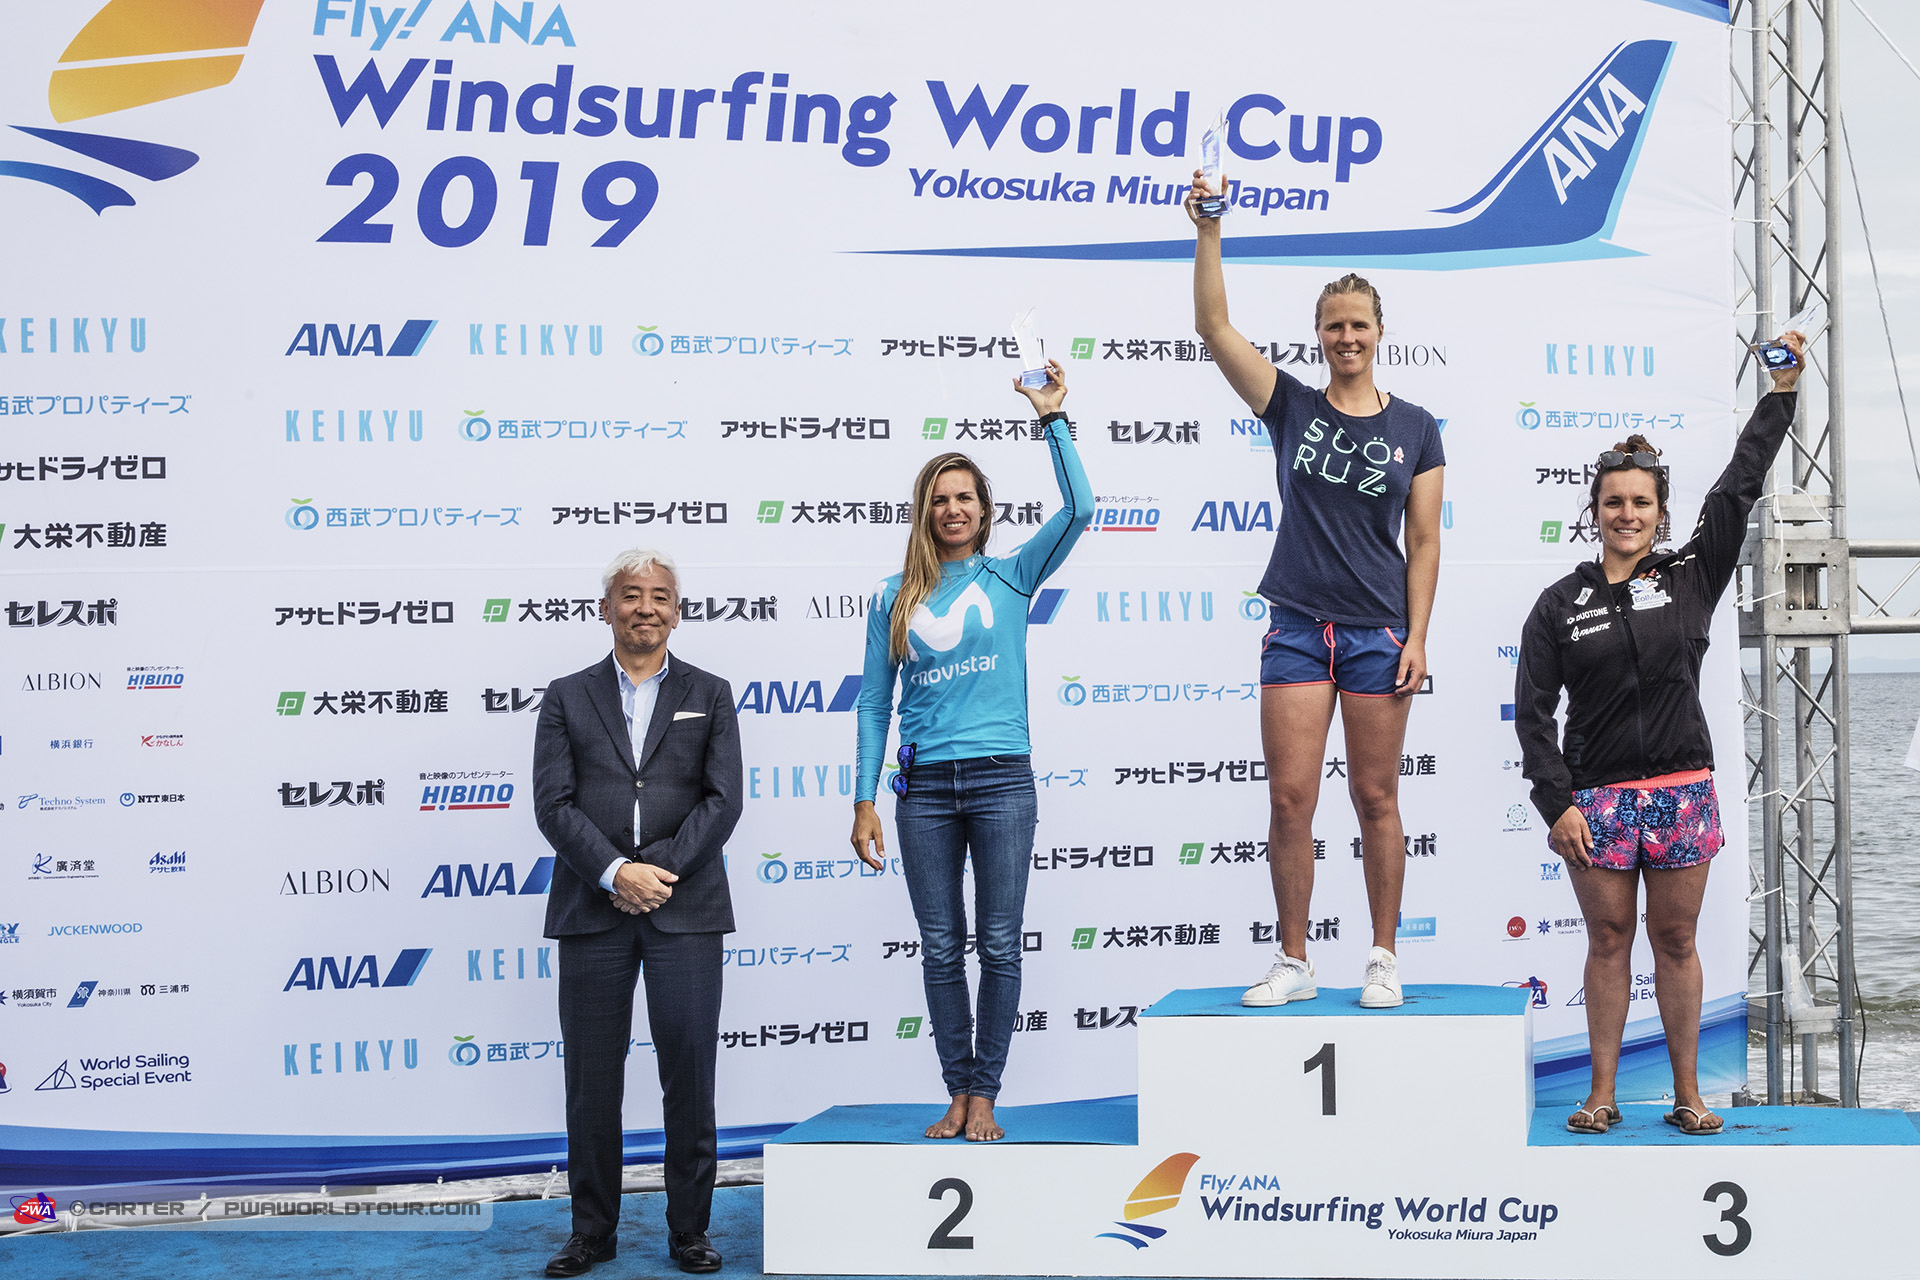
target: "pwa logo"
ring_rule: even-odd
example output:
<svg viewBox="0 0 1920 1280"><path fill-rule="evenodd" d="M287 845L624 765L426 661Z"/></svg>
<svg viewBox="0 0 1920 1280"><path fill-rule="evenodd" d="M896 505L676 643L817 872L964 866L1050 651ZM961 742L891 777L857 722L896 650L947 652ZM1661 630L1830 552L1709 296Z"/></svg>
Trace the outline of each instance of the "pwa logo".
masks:
<svg viewBox="0 0 1920 1280"><path fill-rule="evenodd" d="M798 680L784 684L778 681L753 681L745 685L736 707L736 712L795 714L804 711L831 713L851 711L855 707L862 676L850 673L842 678L830 702L825 701L823 682L817 679L802 685Z"/></svg>
<svg viewBox="0 0 1920 1280"><path fill-rule="evenodd" d="M29 1197L13 1197L11 1201L13 1208L13 1219L17 1224L32 1225L54 1222L57 1216L55 1201L43 1192Z"/></svg>
<svg viewBox="0 0 1920 1280"><path fill-rule="evenodd" d="M429 948L402 950L389 967L383 981L377 955L331 957L302 957L296 963L283 989L283 993L298 987L312 992L331 986L336 989L350 990L362 985L374 988L404 987L414 984L431 952Z"/></svg>
<svg viewBox="0 0 1920 1280"><path fill-rule="evenodd" d="M1136 532L1153 533L1158 531L1161 513L1158 507L1131 506L1096 506L1086 528L1086 532Z"/></svg>
<svg viewBox="0 0 1920 1280"><path fill-rule="evenodd" d="M515 789L511 783L489 784L445 784L425 786L419 808L423 812L446 811L503 810L510 808Z"/></svg>
<svg viewBox="0 0 1920 1280"><path fill-rule="evenodd" d="M48 103L54 122L61 123L108 114L227 85L238 72L263 0L233 0L217 5L154 5L132 0L109 0L78 33L62 53L48 83ZM116 136L16 125L16 129L41 141L149 181L162 181L186 171L198 162L198 154L181 148ZM107 207L137 204L129 190L92 173L47 164L0 159L0 175L43 183L75 196L99 214Z"/></svg>
<svg viewBox="0 0 1920 1280"><path fill-rule="evenodd" d="M1139 1223L1139 1219L1177 1207L1190 1169L1201 1158L1195 1153L1178 1153L1157 1164L1135 1187L1123 1206L1123 1220L1114 1222L1123 1232L1099 1232L1095 1238L1110 1238L1123 1241L1136 1249L1142 1249L1167 1234L1167 1229Z"/></svg>
<svg viewBox="0 0 1920 1280"><path fill-rule="evenodd" d="M513 863L490 864L441 864L435 868L421 894L422 899L436 894L450 899L462 896L483 897L501 893L516 896L543 894L549 890L555 860L553 856L544 856L536 859L525 879L515 888L517 877Z"/></svg>
<svg viewBox="0 0 1920 1280"><path fill-rule="evenodd" d="M1548 1007L1548 986L1543 980L1531 976L1524 981L1509 981L1501 983L1503 987L1524 989L1529 992L1529 1004L1532 1008L1543 1009Z"/></svg>
<svg viewBox="0 0 1920 1280"><path fill-rule="evenodd" d="M336 323L306 322L299 327L283 355L338 356L408 357L419 355L437 325L437 320L409 319L402 324L389 342L383 342L383 329L379 323L349 324L344 327Z"/></svg>
<svg viewBox="0 0 1920 1280"><path fill-rule="evenodd" d="M1272 532L1274 527L1271 503L1267 501L1235 503L1229 500L1204 502L1190 527L1190 531L1206 530L1216 532L1262 530Z"/></svg>

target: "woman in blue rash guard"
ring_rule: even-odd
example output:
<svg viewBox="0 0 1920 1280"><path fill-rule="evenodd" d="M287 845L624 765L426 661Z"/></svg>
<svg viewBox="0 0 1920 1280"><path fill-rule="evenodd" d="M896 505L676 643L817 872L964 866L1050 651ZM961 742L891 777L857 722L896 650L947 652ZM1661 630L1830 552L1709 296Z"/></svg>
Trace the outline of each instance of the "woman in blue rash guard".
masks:
<svg viewBox="0 0 1920 1280"><path fill-rule="evenodd" d="M988 479L966 455L946 452L925 464L915 481L904 570L880 583L869 611L864 672L858 703L858 777L851 842L859 857L876 869L884 868L884 835L875 804L897 679L901 688L899 770L892 780L901 864L921 936L923 976L934 1041L951 1105L926 1132L927 1137L993 1141L1005 1136L993 1115L1020 995L1023 909L1038 807L1029 756L1026 632L1031 596L1064 561L1091 517L1092 494L1060 407L1067 393L1060 364L1049 360L1046 386L1020 390L1039 414L1063 506L1024 545L1006 557L985 555L994 509ZM971 1008L965 968L966 917L962 873L971 852L980 983L977 1020Z"/></svg>

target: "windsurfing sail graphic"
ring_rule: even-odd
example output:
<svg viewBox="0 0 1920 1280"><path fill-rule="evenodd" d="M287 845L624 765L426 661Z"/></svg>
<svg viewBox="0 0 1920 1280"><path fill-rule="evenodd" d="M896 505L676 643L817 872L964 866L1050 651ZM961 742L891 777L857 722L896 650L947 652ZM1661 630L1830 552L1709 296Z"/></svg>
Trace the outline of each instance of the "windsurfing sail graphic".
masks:
<svg viewBox="0 0 1920 1280"><path fill-rule="evenodd" d="M237 74L264 0L109 0L69 43L50 76L47 97L52 118L60 123L103 115L228 85ZM200 158L188 149L130 138L14 124L22 133L151 181L161 181L189 170ZM0 175L53 186L81 200L98 214L110 207L135 205L134 194L118 184L77 169L0 156Z"/></svg>
<svg viewBox="0 0 1920 1280"><path fill-rule="evenodd" d="M1120 1240L1137 1250L1145 1248L1168 1234L1169 1229L1140 1223L1136 1220L1173 1208L1179 1203L1187 1176L1200 1157L1193 1153L1178 1153L1157 1164L1134 1189L1125 1202L1122 1220L1113 1223L1125 1232L1100 1232L1095 1238Z"/></svg>
<svg viewBox="0 0 1920 1280"><path fill-rule="evenodd" d="M1124 1206L1124 1217L1130 1221L1163 1211L1178 1204L1187 1175L1200 1156L1192 1153L1178 1153L1161 1162L1137 1185Z"/></svg>
<svg viewBox="0 0 1920 1280"><path fill-rule="evenodd" d="M227 85L237 73L264 0L110 0L67 46L49 80L48 99L54 121L65 123Z"/></svg>

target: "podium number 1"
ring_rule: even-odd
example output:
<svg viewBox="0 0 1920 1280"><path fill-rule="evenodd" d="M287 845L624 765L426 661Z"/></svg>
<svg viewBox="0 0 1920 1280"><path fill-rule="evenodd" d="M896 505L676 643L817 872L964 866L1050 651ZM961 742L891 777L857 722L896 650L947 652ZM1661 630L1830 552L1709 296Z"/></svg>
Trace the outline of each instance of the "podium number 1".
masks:
<svg viewBox="0 0 1920 1280"><path fill-rule="evenodd" d="M1317 1053L1305 1060L1302 1071L1309 1074L1318 1069L1322 1069L1321 1090L1321 1111L1324 1116L1336 1115L1335 1045L1331 1042L1323 1044Z"/></svg>
<svg viewBox="0 0 1920 1280"><path fill-rule="evenodd" d="M931 1249L948 1249L971 1250L974 1245L973 1236L954 1236L950 1232L965 1219L973 1204L973 1193L968 1183L958 1178L948 1177L935 1182L930 1190L928 1199L939 1201L950 1191L957 1193L956 1207L936 1228L929 1239L927 1247Z"/></svg>

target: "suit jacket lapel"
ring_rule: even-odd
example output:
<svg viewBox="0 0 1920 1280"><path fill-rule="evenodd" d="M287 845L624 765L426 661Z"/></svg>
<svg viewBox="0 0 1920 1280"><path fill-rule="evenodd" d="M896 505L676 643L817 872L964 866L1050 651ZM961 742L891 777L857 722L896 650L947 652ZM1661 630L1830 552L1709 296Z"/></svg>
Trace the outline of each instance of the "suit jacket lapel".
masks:
<svg viewBox="0 0 1920 1280"><path fill-rule="evenodd" d="M676 713L682 705L689 691L690 681L683 668L669 658L667 671L662 681L640 755L639 765L642 769L660 744Z"/></svg>
<svg viewBox="0 0 1920 1280"><path fill-rule="evenodd" d="M634 769L634 756L618 685L618 679L612 654L592 669L588 679L591 701L614 742L618 756L630 769Z"/></svg>

